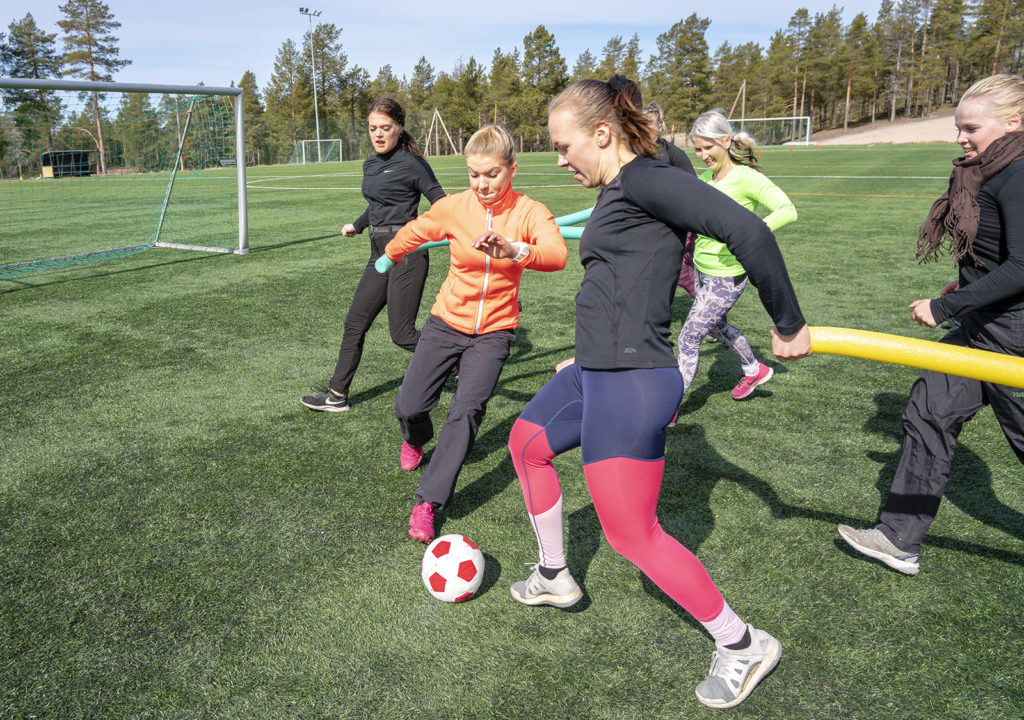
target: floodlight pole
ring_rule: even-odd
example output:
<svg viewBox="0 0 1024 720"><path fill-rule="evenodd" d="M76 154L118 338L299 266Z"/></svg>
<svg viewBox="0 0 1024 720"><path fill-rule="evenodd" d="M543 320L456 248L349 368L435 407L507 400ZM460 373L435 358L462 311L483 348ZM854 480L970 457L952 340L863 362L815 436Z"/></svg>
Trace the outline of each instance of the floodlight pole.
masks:
<svg viewBox="0 0 1024 720"><path fill-rule="evenodd" d="M314 38L312 21L313 17L318 17L322 14L320 10L310 10L309 8L299 7L299 13L308 16L310 25L310 46L314 100L314 108L318 157L318 162L322 162L321 151L317 96L315 63L314 52Z"/></svg>

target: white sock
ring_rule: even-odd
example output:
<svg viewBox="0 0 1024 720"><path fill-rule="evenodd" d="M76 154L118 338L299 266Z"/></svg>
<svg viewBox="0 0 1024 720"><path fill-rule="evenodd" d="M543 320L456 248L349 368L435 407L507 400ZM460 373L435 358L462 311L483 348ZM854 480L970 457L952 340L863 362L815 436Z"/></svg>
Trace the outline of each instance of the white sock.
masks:
<svg viewBox="0 0 1024 720"><path fill-rule="evenodd" d="M562 497L560 494L558 499L552 507L539 514L530 516L538 541L541 566L553 569L561 568L566 566L563 533L562 511L563 507Z"/></svg>
<svg viewBox="0 0 1024 720"><path fill-rule="evenodd" d="M760 369L760 363L755 360L754 364L748 365L743 365L742 367L743 371L746 376L752 376L757 375Z"/></svg>
<svg viewBox="0 0 1024 720"><path fill-rule="evenodd" d="M746 632L746 625L730 607L728 603L724 603L722 610L716 618L702 623L714 639L717 645L723 646L733 644L741 640Z"/></svg>

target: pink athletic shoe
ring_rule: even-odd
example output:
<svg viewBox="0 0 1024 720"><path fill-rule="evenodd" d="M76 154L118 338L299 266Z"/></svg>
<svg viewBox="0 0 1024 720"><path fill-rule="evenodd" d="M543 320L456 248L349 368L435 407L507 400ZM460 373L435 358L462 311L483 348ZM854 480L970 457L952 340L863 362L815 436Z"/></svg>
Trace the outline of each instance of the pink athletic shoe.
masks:
<svg viewBox="0 0 1024 720"><path fill-rule="evenodd" d="M408 534L412 538L424 543L429 543L435 538L434 527L434 517L435 511L433 505L429 502L422 502L415 506L409 519L410 529Z"/></svg>
<svg viewBox="0 0 1024 720"><path fill-rule="evenodd" d="M759 362L758 365L758 372L754 375L744 375L732 391L732 397L736 400L740 400L746 398L754 391L756 387L768 381L773 376L774 372L772 368Z"/></svg>
<svg viewBox="0 0 1024 720"><path fill-rule="evenodd" d="M423 452L422 448L415 448L403 441L400 453L400 460L401 468L406 471L411 471L417 468L422 461L423 456Z"/></svg>

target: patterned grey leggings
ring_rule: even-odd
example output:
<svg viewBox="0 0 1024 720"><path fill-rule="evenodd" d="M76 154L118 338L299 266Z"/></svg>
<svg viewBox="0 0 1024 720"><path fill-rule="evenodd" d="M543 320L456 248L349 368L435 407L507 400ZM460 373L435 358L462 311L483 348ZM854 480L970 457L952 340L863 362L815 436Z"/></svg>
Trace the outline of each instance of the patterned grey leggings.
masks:
<svg viewBox="0 0 1024 720"><path fill-rule="evenodd" d="M727 322L727 313L739 298L747 283L746 275L741 276L742 280L737 284L737 277L713 277L694 269L696 296L678 338L678 363L684 386L684 393L688 390L698 370L700 345L705 337L709 335L721 341L746 367L757 362L749 343L743 334Z"/></svg>

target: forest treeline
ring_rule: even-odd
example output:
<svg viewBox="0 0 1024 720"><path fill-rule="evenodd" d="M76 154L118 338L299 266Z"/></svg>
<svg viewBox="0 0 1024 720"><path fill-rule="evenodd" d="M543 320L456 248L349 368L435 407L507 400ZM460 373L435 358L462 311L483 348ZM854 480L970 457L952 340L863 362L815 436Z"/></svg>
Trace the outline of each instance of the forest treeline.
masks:
<svg viewBox="0 0 1024 720"><path fill-rule="evenodd" d="M468 58L449 71L438 70L422 55L410 75L399 77L388 64L374 74L349 60L341 40L342 29L332 23L317 24L298 41L286 39L277 51L272 75L261 87L250 70L241 74L238 83L245 91L247 161L254 165L287 162L298 140L314 139L314 67L320 138L342 138L345 158L364 157L370 150L364 131L366 109L375 98L386 95L399 99L408 112L407 128L434 153L459 151L470 134L484 123L497 122L513 132L522 150L548 149L544 114L547 101L573 80L623 74L639 80L647 99L659 101L666 111L666 132L684 132L702 110L722 106L734 117L810 116L814 131L896 116L920 116L956 100L971 82L995 72L1021 73L1024 62L1024 0L883 0L873 22L863 12L846 21L841 6L819 13L799 8L764 46L755 42L726 42L712 51L705 37L711 21L692 13L657 36L655 53L643 58L639 37L615 36L569 62L560 51L555 37L542 24L522 39L521 47L496 48L489 59ZM56 51L56 34L43 33L28 14L0 36L0 74L22 77L58 77L77 67L73 51L88 45L88 39L64 37L65 53ZM119 26L99 0L69 0L61 9L71 19L86 4L100 9L107 22L105 43L94 44L115 64L92 79L107 79L121 64L111 29ZM57 113L42 95L3 91L6 108ZM90 107L97 133L101 132L105 107ZM124 99L119 110L139 112L139 100Z"/></svg>

